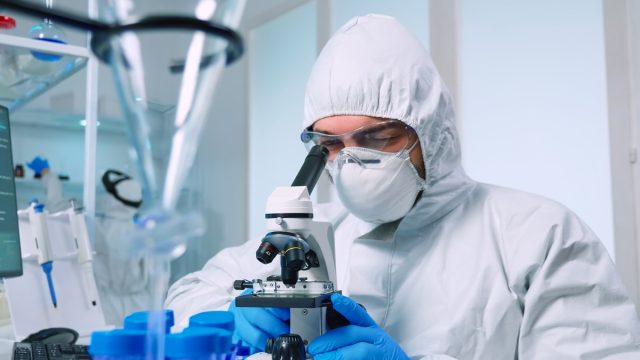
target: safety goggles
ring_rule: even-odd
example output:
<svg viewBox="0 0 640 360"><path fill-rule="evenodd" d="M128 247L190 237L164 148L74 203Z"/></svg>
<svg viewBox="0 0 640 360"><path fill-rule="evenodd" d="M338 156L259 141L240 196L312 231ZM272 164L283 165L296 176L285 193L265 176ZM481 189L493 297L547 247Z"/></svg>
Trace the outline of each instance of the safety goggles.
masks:
<svg viewBox="0 0 640 360"><path fill-rule="evenodd" d="M396 120L387 120L377 123L364 126L346 133L336 135L304 130L301 135L301 139L309 151L315 145L321 145L325 147L329 150L329 160L334 160L340 151L346 147L356 147L392 153L396 153L408 148L416 142L417 136L415 132L411 127L400 121Z"/></svg>

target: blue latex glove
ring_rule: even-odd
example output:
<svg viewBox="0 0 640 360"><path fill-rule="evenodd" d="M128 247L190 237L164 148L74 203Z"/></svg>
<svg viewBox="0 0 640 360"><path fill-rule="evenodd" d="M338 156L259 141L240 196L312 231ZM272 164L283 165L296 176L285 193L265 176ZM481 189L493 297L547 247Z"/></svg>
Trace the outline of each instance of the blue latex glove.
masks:
<svg viewBox="0 0 640 360"><path fill-rule="evenodd" d="M36 156L31 162L27 162L27 166L31 169L37 174L41 174L42 170L47 169L49 168L49 164L47 159L44 159L39 156Z"/></svg>
<svg viewBox="0 0 640 360"><path fill-rule="evenodd" d="M352 300L339 294L332 294L331 299L334 309L344 316L351 324L334 329L315 339L309 344L307 351L313 356L314 360L338 360L347 359L351 360L364 359L380 359L391 360L408 359L408 357L395 341L381 328L374 321L362 307Z"/></svg>
<svg viewBox="0 0 640 360"><path fill-rule="evenodd" d="M288 308L264 308L242 307L236 307L235 300L231 302L228 310L234 314L235 319L234 342L241 340L260 351L264 351L267 339L273 337L290 333L290 328L288 322L290 318L290 312ZM252 293L252 289L247 289L241 294L244 295Z"/></svg>

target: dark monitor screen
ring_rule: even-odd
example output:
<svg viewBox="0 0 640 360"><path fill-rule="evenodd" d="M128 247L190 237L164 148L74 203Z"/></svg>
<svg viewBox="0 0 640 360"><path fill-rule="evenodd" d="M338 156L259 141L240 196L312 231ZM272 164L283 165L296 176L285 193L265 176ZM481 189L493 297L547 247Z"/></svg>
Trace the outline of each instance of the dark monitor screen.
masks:
<svg viewBox="0 0 640 360"><path fill-rule="evenodd" d="M0 106L0 278L5 277L13 277L22 275L22 263L20 245L16 192L14 178L11 139L9 117L9 113L7 108Z"/></svg>

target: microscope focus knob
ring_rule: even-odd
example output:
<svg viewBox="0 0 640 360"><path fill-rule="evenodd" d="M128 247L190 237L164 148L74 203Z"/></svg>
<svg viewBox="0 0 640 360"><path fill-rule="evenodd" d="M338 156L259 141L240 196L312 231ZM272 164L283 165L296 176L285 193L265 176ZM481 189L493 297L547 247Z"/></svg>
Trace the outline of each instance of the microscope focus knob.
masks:
<svg viewBox="0 0 640 360"><path fill-rule="evenodd" d="M306 352L304 343L300 335L294 334L285 334L279 336L269 344L269 340L267 344L271 351L272 360L302 360L306 359Z"/></svg>
<svg viewBox="0 0 640 360"><path fill-rule="evenodd" d="M235 280L233 284L234 289L237 290L244 290L249 288L253 288L253 282L246 280Z"/></svg>

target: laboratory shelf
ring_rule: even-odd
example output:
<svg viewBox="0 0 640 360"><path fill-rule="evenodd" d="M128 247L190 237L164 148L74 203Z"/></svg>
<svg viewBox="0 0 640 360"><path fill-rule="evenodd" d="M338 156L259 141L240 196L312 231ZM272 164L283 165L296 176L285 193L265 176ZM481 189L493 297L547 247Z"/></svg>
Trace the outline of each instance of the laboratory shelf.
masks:
<svg viewBox="0 0 640 360"><path fill-rule="evenodd" d="M21 190L32 191L44 191L44 187L40 179L30 178L15 178L15 182L16 188L20 188ZM74 192L82 192L84 184L81 182L62 180L61 181L64 190L68 190Z"/></svg>
<svg viewBox="0 0 640 360"><path fill-rule="evenodd" d="M0 34L0 105L7 107L12 112L85 67L90 56L90 50L83 47L57 43L4 34ZM58 61L46 61L38 60L33 54L53 54L61 56Z"/></svg>
<svg viewBox="0 0 640 360"><path fill-rule="evenodd" d="M42 201L46 201L46 192L43 183L38 179L16 178L15 181L17 198L18 197L21 207L26 206L31 198L37 198ZM84 186L84 183L75 181L61 181L62 190L65 197L76 198L81 199Z"/></svg>
<svg viewBox="0 0 640 360"><path fill-rule="evenodd" d="M18 206L18 208L23 208L27 207L30 200L35 198L46 203L47 198L44 186L39 179L29 178L15 178L16 191ZM84 182L80 181L61 181L63 198L68 199L75 198L80 204L84 203L83 198ZM102 186L97 186L95 190L99 196L107 193Z"/></svg>
<svg viewBox="0 0 640 360"><path fill-rule="evenodd" d="M11 116L12 127L22 126L26 126L38 128L47 128L72 131L76 132L80 131L84 132L86 124L85 114L59 111L54 111L43 108L32 107L22 109ZM98 133L102 134L106 133L122 135L126 133L126 125L121 118L106 116L98 117L97 126Z"/></svg>

